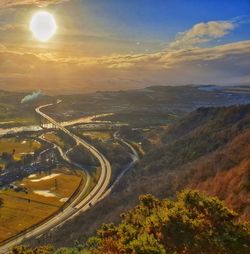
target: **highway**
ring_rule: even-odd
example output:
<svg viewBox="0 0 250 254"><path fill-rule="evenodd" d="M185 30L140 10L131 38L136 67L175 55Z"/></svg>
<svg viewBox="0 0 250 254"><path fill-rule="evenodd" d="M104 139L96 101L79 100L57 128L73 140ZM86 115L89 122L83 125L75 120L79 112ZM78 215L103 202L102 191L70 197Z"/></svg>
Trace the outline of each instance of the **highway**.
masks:
<svg viewBox="0 0 250 254"><path fill-rule="evenodd" d="M135 164L139 161L139 156L137 152L131 144L130 144L119 136L119 132L118 131L113 134L115 135L113 135L116 140L118 140L126 146L133 152L130 154L132 160L122 171L113 183L105 192L101 198L102 199L103 199L108 196L121 179Z"/></svg>
<svg viewBox="0 0 250 254"><path fill-rule="evenodd" d="M74 167L79 168L83 170L86 176L86 181L85 186L83 191L82 189L83 196L88 188L90 183L90 176L88 172L87 172L83 166L71 160L67 155L74 147L71 148L65 152L63 152L62 148L56 144L44 138L44 137L43 133L39 138L45 142L52 145L52 148L49 148L45 150L40 153L38 158L44 153L49 150L52 149L57 149L62 159Z"/></svg>
<svg viewBox="0 0 250 254"><path fill-rule="evenodd" d="M86 189L88 185L88 181L83 190L78 195L63 211L59 212L54 216L47 221L41 224L37 225L37 227L32 227L26 231L17 235L9 240L6 240L0 247L0 253L7 253L15 246L20 244L24 241L31 238L37 237L61 225L66 221L73 218L80 213L85 211L98 202L104 194L109 184L111 177L111 166L109 162L103 154L102 154L95 148L79 137L72 133L59 123L41 111L42 109L54 105L52 104L47 104L36 108L36 112L42 117L59 129L74 139L77 145L81 145L85 147L99 162L101 167L101 173L98 182L88 195L86 197ZM62 154L66 160L67 160L66 155Z"/></svg>

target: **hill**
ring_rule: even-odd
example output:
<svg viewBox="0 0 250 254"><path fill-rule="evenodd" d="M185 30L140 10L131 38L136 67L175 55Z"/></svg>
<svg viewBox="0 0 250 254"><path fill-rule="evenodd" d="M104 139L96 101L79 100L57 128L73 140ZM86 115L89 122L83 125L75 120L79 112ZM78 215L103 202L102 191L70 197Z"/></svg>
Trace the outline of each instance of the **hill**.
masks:
<svg viewBox="0 0 250 254"><path fill-rule="evenodd" d="M250 105L235 106L214 108L201 108L191 113L175 124L166 128L160 128L143 136L142 143L146 152L144 157L139 164L125 176L109 197L72 221L66 223L62 228L42 237L38 242L43 244L52 243L58 246L72 245L75 239L82 242L94 233L96 229L100 227L102 223L119 222L119 214L135 206L139 195L149 193L161 198L175 198L175 193L187 187L204 191L208 194L216 195L230 207L236 210L240 215L240 220L249 220L250 216L249 209L249 177L250 127ZM32 244L37 245L37 241L33 240Z"/></svg>
<svg viewBox="0 0 250 254"><path fill-rule="evenodd" d="M249 209L249 202L250 198L249 187L249 170L250 160L249 156L250 150L250 105L235 106L224 108L202 108L192 113L177 124L158 134L162 143L151 147L142 162L142 166L146 174L160 175L167 171L171 171L172 180L175 184L174 190L180 190L185 187L189 187L206 191L209 194L216 195L241 214L242 218L249 219L250 214Z"/></svg>
<svg viewBox="0 0 250 254"><path fill-rule="evenodd" d="M13 254L31 254L35 253L46 254L73 254L120 254L154 254L183 253L190 254L194 253L235 254L242 254L249 253L250 249L250 233L244 225L235 221L237 215L232 211L225 207L217 198L207 197L196 191L192 191L186 190L179 194L174 202L168 199L160 200L151 195L144 195L140 197L140 204L135 207L131 210L121 215L121 223L117 225L111 224L105 224L97 231L97 235L89 239L85 244L78 245L74 248L63 248L56 251L51 247L40 247L30 250L23 247L14 248Z"/></svg>

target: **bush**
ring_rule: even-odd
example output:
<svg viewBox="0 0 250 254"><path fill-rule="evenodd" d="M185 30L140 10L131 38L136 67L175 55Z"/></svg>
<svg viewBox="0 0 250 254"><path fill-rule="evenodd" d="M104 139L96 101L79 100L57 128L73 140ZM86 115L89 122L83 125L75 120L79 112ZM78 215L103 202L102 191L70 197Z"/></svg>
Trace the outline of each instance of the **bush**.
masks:
<svg viewBox="0 0 250 254"><path fill-rule="evenodd" d="M110 253L139 253L143 254L178 253L215 253L239 254L249 253L250 233L244 225L237 222L237 214L225 207L221 201L213 197L207 197L196 191L185 190L179 194L176 201L164 200L160 200L150 195L145 195L140 197L140 204L130 211L121 216L122 221L117 227L112 224L103 226L97 233L96 243L93 248L90 248L91 253L99 254Z"/></svg>

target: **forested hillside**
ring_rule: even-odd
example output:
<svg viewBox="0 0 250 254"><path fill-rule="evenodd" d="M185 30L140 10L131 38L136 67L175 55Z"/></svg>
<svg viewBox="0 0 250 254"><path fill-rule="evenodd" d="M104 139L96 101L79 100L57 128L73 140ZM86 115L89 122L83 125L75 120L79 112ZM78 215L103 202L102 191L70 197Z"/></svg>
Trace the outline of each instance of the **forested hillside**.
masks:
<svg viewBox="0 0 250 254"><path fill-rule="evenodd" d="M140 204L135 207L131 210L121 215L121 223L117 226L113 224L105 224L97 231L97 235L88 239L87 243L78 244L73 248L63 248L55 251L53 247L38 247L31 250L21 247L14 248L13 254L53 254L113 254L165 254L169 253L204 254L208 253L219 254L242 254L249 253L250 249L250 233L244 225L239 223L235 220L237 216L234 212L225 207L217 198L207 197L196 191L192 191L186 190L179 194L176 201L172 201L167 199L160 200L151 195L144 195L140 197Z"/></svg>
<svg viewBox="0 0 250 254"><path fill-rule="evenodd" d="M201 108L185 117L175 125L157 129L145 135L143 140L145 155L139 164L125 176L109 197L74 220L67 223L61 228L43 237L39 242L43 244L52 243L58 246L72 245L76 239L83 242L99 228L102 223L119 223L119 215L137 204L139 195L146 194L152 194L160 198L175 198L176 192L188 188L201 190L209 194L217 196L220 200L224 200L229 208L235 209L240 216L240 220L245 221L250 219L249 204L250 196L249 192L250 154L250 105L215 108ZM37 241L31 243L36 245Z"/></svg>
<svg viewBox="0 0 250 254"><path fill-rule="evenodd" d="M176 125L159 133L160 139L162 143L151 147L142 162L142 166L146 174L153 175L160 174L171 171L172 185L175 184L174 190L180 190L184 187L189 187L206 191L210 194L217 195L220 199L225 200L227 204L241 214L242 218L249 218L250 214L249 207L250 194L249 189L250 157L250 105L244 106L237 106L225 108L202 108L192 113Z"/></svg>

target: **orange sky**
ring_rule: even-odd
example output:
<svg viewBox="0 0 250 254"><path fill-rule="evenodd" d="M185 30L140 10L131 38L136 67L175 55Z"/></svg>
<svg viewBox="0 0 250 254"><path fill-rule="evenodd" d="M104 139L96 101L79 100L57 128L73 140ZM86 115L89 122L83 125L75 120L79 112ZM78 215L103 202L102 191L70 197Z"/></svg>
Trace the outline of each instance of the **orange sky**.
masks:
<svg viewBox="0 0 250 254"><path fill-rule="evenodd" d="M166 40L162 37L140 35L141 38L117 35L122 28L109 26L93 15L93 10L86 8L81 9L81 12L77 10L80 3L84 5L84 1L58 1L54 0L40 1L24 0L10 1L2 0L0 4L0 88L11 90L42 90L48 93L55 93L86 92L98 90L116 90L132 88L139 88L152 85L185 84L195 83L200 84L206 83L227 84L246 82L250 82L249 62L250 56L250 39L234 38L233 34L237 32L245 21L235 19L202 21L195 23L191 22L190 26L180 31L176 31L175 35ZM42 9L50 11L57 18L58 32L48 43L41 43L34 38L29 30L29 23L32 16L35 12ZM38 8L39 3L43 4L43 8Z"/></svg>

